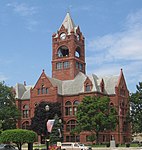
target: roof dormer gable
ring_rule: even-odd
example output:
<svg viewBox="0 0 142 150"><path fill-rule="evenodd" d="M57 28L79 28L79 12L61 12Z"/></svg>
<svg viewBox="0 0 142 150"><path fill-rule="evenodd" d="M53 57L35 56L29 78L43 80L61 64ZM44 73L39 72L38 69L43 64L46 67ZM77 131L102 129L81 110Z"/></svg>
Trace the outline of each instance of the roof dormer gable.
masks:
<svg viewBox="0 0 142 150"><path fill-rule="evenodd" d="M103 77L100 83L100 89L103 94L104 91L104 86L105 88Z"/></svg>
<svg viewBox="0 0 142 150"><path fill-rule="evenodd" d="M93 85L90 79L87 77L84 83L84 91L87 92L91 91L93 87Z"/></svg>

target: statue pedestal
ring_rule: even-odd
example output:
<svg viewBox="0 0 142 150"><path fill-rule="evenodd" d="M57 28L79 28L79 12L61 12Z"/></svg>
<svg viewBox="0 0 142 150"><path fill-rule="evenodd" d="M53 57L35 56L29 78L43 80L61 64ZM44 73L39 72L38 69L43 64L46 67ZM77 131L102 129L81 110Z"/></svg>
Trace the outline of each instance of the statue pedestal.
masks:
<svg viewBox="0 0 142 150"><path fill-rule="evenodd" d="M115 140L111 140L110 143L110 147L115 147Z"/></svg>

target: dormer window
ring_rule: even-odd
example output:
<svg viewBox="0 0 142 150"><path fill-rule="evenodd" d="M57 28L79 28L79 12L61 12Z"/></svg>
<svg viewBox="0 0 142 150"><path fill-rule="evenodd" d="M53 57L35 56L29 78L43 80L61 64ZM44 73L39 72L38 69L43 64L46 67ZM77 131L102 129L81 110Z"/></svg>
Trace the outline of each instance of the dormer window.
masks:
<svg viewBox="0 0 142 150"><path fill-rule="evenodd" d="M91 85L87 84L86 83L85 90L86 92L91 91Z"/></svg>
<svg viewBox="0 0 142 150"><path fill-rule="evenodd" d="M68 57L69 55L69 49L65 46L61 46L58 50L57 55L58 53L58 57Z"/></svg>

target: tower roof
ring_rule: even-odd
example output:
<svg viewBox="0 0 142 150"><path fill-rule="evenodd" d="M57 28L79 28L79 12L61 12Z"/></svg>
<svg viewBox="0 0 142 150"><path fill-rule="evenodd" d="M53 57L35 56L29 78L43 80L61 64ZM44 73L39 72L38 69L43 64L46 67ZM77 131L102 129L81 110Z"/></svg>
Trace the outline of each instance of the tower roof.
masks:
<svg viewBox="0 0 142 150"><path fill-rule="evenodd" d="M60 30L62 26L62 24L65 28L66 30L67 28L69 35L72 30L74 30L75 32L76 28L77 28L72 19L69 12L68 11L62 23L60 28L58 29Z"/></svg>

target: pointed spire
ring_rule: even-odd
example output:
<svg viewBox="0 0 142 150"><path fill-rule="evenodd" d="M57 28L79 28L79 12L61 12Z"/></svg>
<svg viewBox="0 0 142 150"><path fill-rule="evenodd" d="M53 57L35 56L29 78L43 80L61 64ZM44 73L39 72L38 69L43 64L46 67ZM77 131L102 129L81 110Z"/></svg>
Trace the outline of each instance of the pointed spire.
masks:
<svg viewBox="0 0 142 150"><path fill-rule="evenodd" d="M68 11L63 22L61 25L61 26L59 30L61 29L62 25L65 27L66 30L67 28L69 35L71 31L74 30L76 26L75 25L71 17L69 12Z"/></svg>

